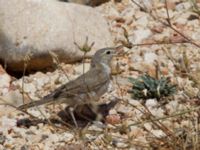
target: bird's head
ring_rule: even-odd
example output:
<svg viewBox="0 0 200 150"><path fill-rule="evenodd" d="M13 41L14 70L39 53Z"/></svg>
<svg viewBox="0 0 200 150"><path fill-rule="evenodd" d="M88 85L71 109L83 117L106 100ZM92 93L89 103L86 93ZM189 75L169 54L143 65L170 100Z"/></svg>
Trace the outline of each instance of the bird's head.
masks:
<svg viewBox="0 0 200 150"><path fill-rule="evenodd" d="M92 56L91 67L93 67L97 65L101 64L109 66L111 61L113 57L116 53L116 50L113 48L104 48L99 50L94 54L93 58Z"/></svg>

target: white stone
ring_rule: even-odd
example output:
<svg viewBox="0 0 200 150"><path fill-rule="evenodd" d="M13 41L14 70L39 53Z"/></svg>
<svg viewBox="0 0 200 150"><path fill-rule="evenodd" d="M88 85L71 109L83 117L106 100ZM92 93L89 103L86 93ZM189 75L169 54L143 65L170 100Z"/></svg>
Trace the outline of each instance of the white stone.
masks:
<svg viewBox="0 0 200 150"><path fill-rule="evenodd" d="M81 62L81 64L75 67L75 72L79 75L83 74L83 73L88 71L90 67L90 65L91 64L87 63L82 64ZM84 71L83 68L83 64L84 66Z"/></svg>
<svg viewBox="0 0 200 150"><path fill-rule="evenodd" d="M97 125L96 126L96 122L95 124L90 126L88 129L88 130L95 131L103 131L103 129Z"/></svg>
<svg viewBox="0 0 200 150"><path fill-rule="evenodd" d="M118 112L125 113L125 114L131 112L133 110L131 109L133 108L129 107L123 105L120 105L117 109Z"/></svg>
<svg viewBox="0 0 200 150"><path fill-rule="evenodd" d="M155 136L159 138L164 137L167 135L161 130L151 130L151 133Z"/></svg>
<svg viewBox="0 0 200 150"><path fill-rule="evenodd" d="M23 88L24 92L31 93L35 93L36 92L36 88L34 84L32 83L24 83L24 90Z"/></svg>
<svg viewBox="0 0 200 150"><path fill-rule="evenodd" d="M7 87L7 89L10 85L11 78L8 74L4 73L5 74L1 74L0 77L0 88L4 88Z"/></svg>
<svg viewBox="0 0 200 150"><path fill-rule="evenodd" d="M59 141L59 136L56 134L50 134L48 140L56 143L57 142Z"/></svg>
<svg viewBox="0 0 200 150"><path fill-rule="evenodd" d="M145 15L141 17L136 21L137 26L144 27L146 27L149 22L147 15Z"/></svg>
<svg viewBox="0 0 200 150"><path fill-rule="evenodd" d="M149 109L152 114L157 117L163 117L164 115L164 110L161 108L151 108Z"/></svg>
<svg viewBox="0 0 200 150"><path fill-rule="evenodd" d="M146 105L148 107L153 107L157 106L158 103L156 99L150 99L146 100L145 106Z"/></svg>
<svg viewBox="0 0 200 150"><path fill-rule="evenodd" d="M107 23L100 13L93 8L86 6L69 3L65 3L56 1L43 0L45 1L21 0L8 0L10 1L0 0L0 20L1 24L0 33L0 59L6 61L8 68L15 70L19 70L23 71L24 65L24 58L29 55L30 57L28 68L35 69L45 68L52 65L52 57L49 52L53 53L58 56L59 60L63 62L71 62L82 59L83 54L74 43L75 42L81 46L85 43L87 36L90 45L93 41L95 43L92 49L94 49L87 55L90 56L97 50L101 48L113 46L113 42Z"/></svg>
<svg viewBox="0 0 200 150"><path fill-rule="evenodd" d="M68 132L64 132L61 136L62 140L65 142L70 142L74 137L74 135L73 134Z"/></svg>
<svg viewBox="0 0 200 150"><path fill-rule="evenodd" d="M178 17L176 20L177 23L185 25L188 21L187 19L182 17Z"/></svg>
<svg viewBox="0 0 200 150"><path fill-rule="evenodd" d="M192 3L193 2L183 2L176 5L176 10L179 11L184 11L190 8Z"/></svg>
<svg viewBox="0 0 200 150"><path fill-rule="evenodd" d="M23 99L22 95L19 90L14 90L16 91L11 91L4 95L2 98L5 102L1 101L0 103L3 104L7 103L12 105L17 106L21 105L23 103Z"/></svg>
<svg viewBox="0 0 200 150"><path fill-rule="evenodd" d="M15 126L16 126L16 120L14 119L9 118L6 116L2 116L4 117L1 117L0 121L1 125L0 132L2 132L6 130L10 129Z"/></svg>
<svg viewBox="0 0 200 150"><path fill-rule="evenodd" d="M177 111L179 106L177 101L173 100L175 101L170 101L166 106L166 107L168 111L168 113L171 113L169 114L176 112Z"/></svg>
<svg viewBox="0 0 200 150"><path fill-rule="evenodd" d="M151 123L144 123L144 127L148 130L151 131L152 130L152 126Z"/></svg>
<svg viewBox="0 0 200 150"><path fill-rule="evenodd" d="M140 29L136 30L133 32L134 36L130 38L131 42L136 43L138 43L136 44L140 43L145 39L149 37L152 33L149 29Z"/></svg>
<svg viewBox="0 0 200 150"><path fill-rule="evenodd" d="M144 55L144 59L145 63L154 63L154 61L158 59L158 56L154 53L145 53Z"/></svg>

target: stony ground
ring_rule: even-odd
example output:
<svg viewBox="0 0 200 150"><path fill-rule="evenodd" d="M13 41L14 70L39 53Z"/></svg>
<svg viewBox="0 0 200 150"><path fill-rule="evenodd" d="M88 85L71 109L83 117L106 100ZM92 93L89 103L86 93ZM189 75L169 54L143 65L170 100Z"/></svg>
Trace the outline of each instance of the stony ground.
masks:
<svg viewBox="0 0 200 150"><path fill-rule="evenodd" d="M47 150L96 149L200 149L199 115L200 103L199 96L200 80L200 55L199 51L200 47L200 15L199 0L195 4L193 1L175 0L167 2L168 9L166 9L166 4L157 0L151 1L143 1L137 4L129 0L124 0L120 3L110 2L106 3L96 8L107 20L114 38L116 46L123 45L124 54L114 59L112 64L113 70L113 74L112 83L107 94L102 97L101 102L107 103L118 98L119 102L110 111L104 122L96 121L78 129L59 123L36 123L29 127L19 126L16 125L20 119L31 118L30 114L38 118L59 118L56 114L58 111L64 109L65 105L42 106L38 108L31 108L25 113L17 110L12 106L0 105L1 109L0 114L0 149L17 149L26 150L31 149L38 150L43 149ZM37 100L46 95L54 89L67 82L69 77L70 81L83 73L83 63L77 63L75 64L57 64L60 66L55 71L45 73L41 72L37 72L19 79L12 78L1 69L1 92L3 104L8 103L14 105L19 105L23 101ZM158 100L153 98L145 100L135 100L127 91L133 87L128 81L128 77L136 78L146 73L155 78L158 74L161 76L169 77L171 82L177 85L177 90L174 95ZM84 62L86 72L89 67L89 59ZM27 125L28 121L23 124ZM23 97L21 93L25 93ZM139 8L140 6L146 9Z"/></svg>

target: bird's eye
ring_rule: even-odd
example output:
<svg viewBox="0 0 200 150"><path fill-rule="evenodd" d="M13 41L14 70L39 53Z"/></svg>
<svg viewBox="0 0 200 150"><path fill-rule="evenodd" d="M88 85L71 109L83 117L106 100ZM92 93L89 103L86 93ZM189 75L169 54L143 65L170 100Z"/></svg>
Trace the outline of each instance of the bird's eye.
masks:
<svg viewBox="0 0 200 150"><path fill-rule="evenodd" d="M110 54L112 52L108 51L107 50L106 54Z"/></svg>

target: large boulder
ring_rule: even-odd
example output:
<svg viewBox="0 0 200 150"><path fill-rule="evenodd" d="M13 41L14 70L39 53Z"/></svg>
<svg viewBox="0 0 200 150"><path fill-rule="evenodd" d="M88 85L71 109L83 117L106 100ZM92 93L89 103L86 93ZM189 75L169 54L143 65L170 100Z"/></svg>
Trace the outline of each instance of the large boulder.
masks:
<svg viewBox="0 0 200 150"><path fill-rule="evenodd" d="M97 6L102 4L103 3L110 1L108 0L61 0L59 1L70 2L81 4L93 6Z"/></svg>
<svg viewBox="0 0 200 150"><path fill-rule="evenodd" d="M77 47L74 42L78 43L79 45L83 45L87 36L90 44L95 41L93 49L88 55L89 58L97 49L113 46L113 42L108 27L107 23L100 13L98 13L95 9L85 6L76 4L59 2L54 0L0 0L0 60L6 63L9 69L15 71L22 71L24 67L24 60L27 56L31 57L28 63L28 69L35 70L42 69L52 65L52 57L48 52L54 52L58 57L61 62L70 63L82 59L83 54Z"/></svg>

